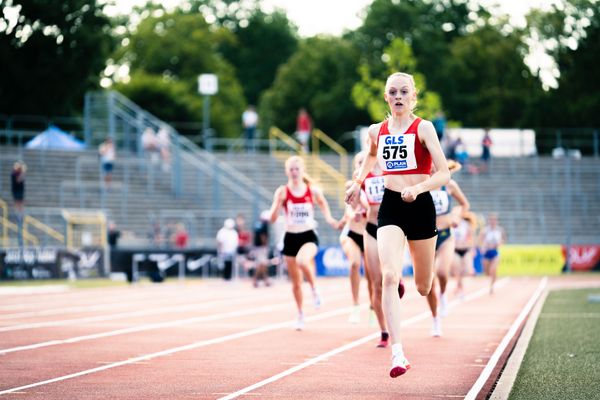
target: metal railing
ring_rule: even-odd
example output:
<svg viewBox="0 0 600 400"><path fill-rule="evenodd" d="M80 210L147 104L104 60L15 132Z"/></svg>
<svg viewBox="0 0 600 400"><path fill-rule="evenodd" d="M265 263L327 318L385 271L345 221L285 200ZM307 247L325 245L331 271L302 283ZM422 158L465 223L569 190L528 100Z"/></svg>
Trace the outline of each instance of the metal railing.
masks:
<svg viewBox="0 0 600 400"><path fill-rule="evenodd" d="M343 201L344 185L346 180L346 176L326 162L319 156L318 149L318 141L325 141L330 145L340 152L340 169L347 171L347 155L343 149L330 138L320 131L316 134L319 138L316 145L317 153L306 153L297 141L276 127L270 129L271 154L278 158L283 160L294 154L301 156L306 160L307 173L316 180L318 181L325 193L336 198L340 206L343 206ZM282 151L282 147L287 149Z"/></svg>

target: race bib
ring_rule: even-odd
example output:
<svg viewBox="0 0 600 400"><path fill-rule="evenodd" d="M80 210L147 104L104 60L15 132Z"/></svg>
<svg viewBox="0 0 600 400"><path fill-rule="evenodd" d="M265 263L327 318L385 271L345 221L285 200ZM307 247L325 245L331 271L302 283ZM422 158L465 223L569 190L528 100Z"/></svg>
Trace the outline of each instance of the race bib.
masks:
<svg viewBox="0 0 600 400"><path fill-rule="evenodd" d="M289 202L287 205L287 219L289 225L306 225L312 223L313 219L313 207L312 203L293 203Z"/></svg>
<svg viewBox="0 0 600 400"><path fill-rule="evenodd" d="M416 169L417 165L415 155L415 139L416 135L412 134L405 135L386 135L380 136L378 147L378 159L382 170L387 172L404 171Z"/></svg>
<svg viewBox="0 0 600 400"><path fill-rule="evenodd" d="M434 190L430 192L435 206L436 211L436 215L440 215L448 213L449 211L450 200L447 192L443 190Z"/></svg>
<svg viewBox="0 0 600 400"><path fill-rule="evenodd" d="M382 200L385 187L384 184L384 176L377 176L375 177L370 177L365 179L364 183L365 187L365 191L369 204L379 204Z"/></svg>

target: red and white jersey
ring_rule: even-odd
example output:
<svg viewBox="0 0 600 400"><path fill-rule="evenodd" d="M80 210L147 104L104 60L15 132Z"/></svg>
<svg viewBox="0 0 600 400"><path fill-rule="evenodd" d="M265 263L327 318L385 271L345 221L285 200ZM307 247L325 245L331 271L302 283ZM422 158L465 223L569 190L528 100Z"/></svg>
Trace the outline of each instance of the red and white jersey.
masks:
<svg viewBox="0 0 600 400"><path fill-rule="evenodd" d="M314 218L314 208L312 194L309 185L306 185L306 192L301 196L294 196L288 186L286 186L286 198L283 205L285 210L287 226L290 227L306 227L307 229L313 229L316 225Z"/></svg>
<svg viewBox="0 0 600 400"><path fill-rule="evenodd" d="M429 175L431 171L432 161L430 153L422 144L419 139L418 131L418 127L422 119L417 117L404 133L400 134L391 134L388 127L388 119L382 123L378 134L377 143L377 159L380 167L384 175L399 174L424 174Z"/></svg>
<svg viewBox="0 0 600 400"><path fill-rule="evenodd" d="M380 204L382 200L385 187L384 184L384 179L383 175L377 175L370 172L369 173L363 182L362 187L367 199L369 205L376 205Z"/></svg>

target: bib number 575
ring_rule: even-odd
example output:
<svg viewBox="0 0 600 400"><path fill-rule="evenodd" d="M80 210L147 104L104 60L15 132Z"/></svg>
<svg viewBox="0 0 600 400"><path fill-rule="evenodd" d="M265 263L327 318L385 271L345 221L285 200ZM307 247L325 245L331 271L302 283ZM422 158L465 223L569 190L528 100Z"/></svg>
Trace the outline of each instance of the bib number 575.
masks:
<svg viewBox="0 0 600 400"><path fill-rule="evenodd" d="M406 145L398 145L396 146L385 146L383 149L383 158L386 160L391 159L389 158L395 159L399 158L404 159L408 156L407 155Z"/></svg>

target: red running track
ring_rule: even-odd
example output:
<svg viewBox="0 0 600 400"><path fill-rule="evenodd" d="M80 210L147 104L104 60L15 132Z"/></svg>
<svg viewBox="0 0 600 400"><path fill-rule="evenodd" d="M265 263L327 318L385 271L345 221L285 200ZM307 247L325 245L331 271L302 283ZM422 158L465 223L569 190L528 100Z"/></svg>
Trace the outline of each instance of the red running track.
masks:
<svg viewBox="0 0 600 400"><path fill-rule="evenodd" d="M0 295L0 397L23 399L226 399L238 397L268 399L422 399L485 398L497 376L514 341L512 333L517 332L528 308L541 292L545 281L540 278L515 278L501 280L494 294L488 295L488 280L480 277L467 280L468 295L462 300L452 299L450 313L443 321L443 338L429 337L431 320L425 299L417 295L413 281L407 281L407 292L402 301L404 349L413 367L404 375L395 379L389 378L390 350L375 348L379 335L377 328L369 325L367 307L364 303L361 324L347 323L351 295L347 278L321 278L318 283L326 304L318 310L313 309L307 295L305 313L307 318L306 329L300 333L292 329L295 311L290 284L282 281L269 288L252 288L249 282L230 283L213 280L141 285L124 288L73 290L48 293ZM563 284L574 285L600 283L597 277L572 278L551 280L548 285ZM361 295L366 299L366 289L363 284Z"/></svg>

